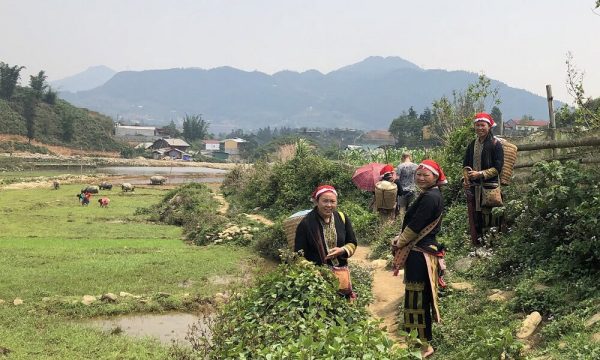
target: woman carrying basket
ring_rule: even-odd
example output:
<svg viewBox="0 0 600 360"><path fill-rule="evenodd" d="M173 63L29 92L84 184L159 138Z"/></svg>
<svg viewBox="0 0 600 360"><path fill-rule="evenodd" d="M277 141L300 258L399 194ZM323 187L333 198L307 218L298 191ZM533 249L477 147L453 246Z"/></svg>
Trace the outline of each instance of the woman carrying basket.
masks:
<svg viewBox="0 0 600 360"><path fill-rule="evenodd" d="M314 190L311 197L316 206L305 216L296 229L294 251L302 251L305 258L317 265L327 265L337 272L348 272L348 284L343 284L340 280L340 292L350 300L357 296L352 290L347 267L349 258L354 254L357 244L356 237L350 219L337 210L337 193L334 187L329 185L321 185Z"/></svg>
<svg viewBox="0 0 600 360"><path fill-rule="evenodd" d="M396 276L400 269L405 269L404 276L405 289L404 316L404 329L408 332L415 329L422 344L421 351L423 358L430 356L435 350L428 344L432 339L432 319L439 322L440 318L438 306L438 285L445 285L441 279L442 269L446 267L443 262L444 247L436 241L436 234L440 231L441 217L444 207L440 190L438 186L447 183L444 173L438 164L432 160L424 160L417 168L415 176L415 183L421 192L408 209L404 218L401 234L394 238L392 242L392 249L394 256L393 266Z"/></svg>

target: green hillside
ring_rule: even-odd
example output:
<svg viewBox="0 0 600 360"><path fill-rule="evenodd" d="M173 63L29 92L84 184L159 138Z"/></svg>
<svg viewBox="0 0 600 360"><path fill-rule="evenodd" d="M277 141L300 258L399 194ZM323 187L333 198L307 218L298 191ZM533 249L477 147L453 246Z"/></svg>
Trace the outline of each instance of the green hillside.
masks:
<svg viewBox="0 0 600 360"><path fill-rule="evenodd" d="M58 145L89 150L112 151L120 151L124 145L112 136L113 122L109 117L86 109L78 108L63 100L57 99L53 105L40 101L35 104L34 129L33 139L47 144ZM24 115L27 89L18 87L9 101L0 98L0 133L27 136L26 120Z"/></svg>

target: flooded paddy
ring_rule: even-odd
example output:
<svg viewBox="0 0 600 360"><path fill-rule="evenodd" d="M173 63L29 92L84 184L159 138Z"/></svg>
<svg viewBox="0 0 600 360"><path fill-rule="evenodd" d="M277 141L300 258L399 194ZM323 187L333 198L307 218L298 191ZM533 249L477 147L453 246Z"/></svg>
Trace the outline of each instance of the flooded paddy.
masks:
<svg viewBox="0 0 600 360"><path fill-rule="evenodd" d="M197 325L200 330L208 333L208 329L205 319L207 319L206 315L197 315L186 313L170 313L168 314L142 314L121 316L109 318L98 318L85 323L86 325L90 325L112 334L123 334L129 336L138 338L151 337L158 339L161 343L170 344L174 341L186 344L185 338L191 325Z"/></svg>
<svg viewBox="0 0 600 360"><path fill-rule="evenodd" d="M209 183L222 182L224 177L229 172L226 170L202 167L105 167L96 169L96 172L114 175L119 177L122 182L127 182L136 185L148 184L150 176L158 175L168 177L166 184L180 184L193 182L200 183Z"/></svg>

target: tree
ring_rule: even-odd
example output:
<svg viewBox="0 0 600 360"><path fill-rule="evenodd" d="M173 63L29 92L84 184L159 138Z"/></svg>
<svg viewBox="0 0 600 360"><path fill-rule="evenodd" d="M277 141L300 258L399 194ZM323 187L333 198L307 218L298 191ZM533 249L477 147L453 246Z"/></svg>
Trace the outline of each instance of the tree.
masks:
<svg viewBox="0 0 600 360"><path fill-rule="evenodd" d="M32 92L28 92L25 98L24 104L23 115L25 119L26 123L28 142L31 143L31 141L34 137L35 133L35 119L36 113L37 99L36 95Z"/></svg>
<svg viewBox="0 0 600 360"><path fill-rule="evenodd" d="M428 107L426 107L423 112L419 117L419 119L424 127L430 125L432 118L432 113L430 108Z"/></svg>
<svg viewBox="0 0 600 360"><path fill-rule="evenodd" d="M497 125L498 130L499 129L502 129L503 124L502 113L498 106L494 106L491 111L490 115L491 115L494 121Z"/></svg>
<svg viewBox="0 0 600 360"><path fill-rule="evenodd" d="M401 146L409 146L414 144L422 139L422 124L412 106L408 109L408 113L404 112L398 117L392 121L388 130L392 135L396 141L396 145Z"/></svg>
<svg viewBox="0 0 600 360"><path fill-rule="evenodd" d="M25 67L16 65L12 67L5 63L0 62L0 97L6 100L10 100L13 94L17 84L20 77L20 71Z"/></svg>
<svg viewBox="0 0 600 360"><path fill-rule="evenodd" d="M62 134L62 139L66 142L71 142L73 138L74 132L74 116L70 114L64 114L61 120Z"/></svg>
<svg viewBox="0 0 600 360"><path fill-rule="evenodd" d="M204 120L200 114L196 115L188 115L186 114L183 121L183 136L187 141L191 142L199 139L201 140L206 138L208 134L208 130L209 124L206 120Z"/></svg>
<svg viewBox="0 0 600 360"><path fill-rule="evenodd" d="M441 141L444 145L448 145L449 140L452 133L459 128L470 122L474 114L485 110L488 106L499 105L500 101L498 97L498 88L491 88L491 81L483 75L480 75L477 83L469 85L465 91L461 92L453 91L451 101L445 96L440 99L433 102L432 131L434 137Z"/></svg>
<svg viewBox="0 0 600 360"><path fill-rule="evenodd" d="M169 136L173 138L176 138L180 136L181 134L181 132L177 129L176 125L172 119L170 123L168 126L167 126L163 128L164 132Z"/></svg>
<svg viewBox="0 0 600 360"><path fill-rule="evenodd" d="M51 86L48 86L46 93L44 94L43 101L47 103L48 104L53 105L56 103L57 97L57 92L53 90Z"/></svg>
<svg viewBox="0 0 600 360"><path fill-rule="evenodd" d="M35 76L31 75L29 84L35 95L38 99L41 99L44 94L44 92L48 86L46 83L47 76L46 76L44 71L42 70Z"/></svg>

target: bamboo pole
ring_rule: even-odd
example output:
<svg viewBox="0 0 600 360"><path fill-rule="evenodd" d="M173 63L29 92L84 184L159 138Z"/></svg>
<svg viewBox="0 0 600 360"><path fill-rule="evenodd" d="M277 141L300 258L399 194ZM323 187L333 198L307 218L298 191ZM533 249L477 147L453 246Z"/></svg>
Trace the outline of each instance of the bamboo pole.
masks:
<svg viewBox="0 0 600 360"><path fill-rule="evenodd" d="M549 140L536 143L517 145L519 151L527 151L549 149L592 146L600 146L600 137L586 137L578 139L556 140Z"/></svg>

